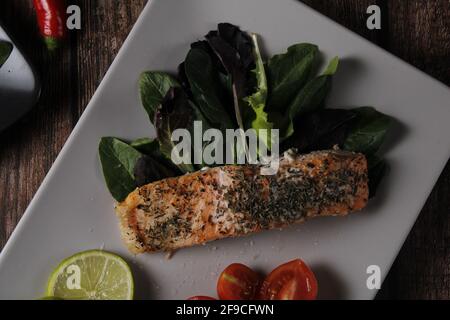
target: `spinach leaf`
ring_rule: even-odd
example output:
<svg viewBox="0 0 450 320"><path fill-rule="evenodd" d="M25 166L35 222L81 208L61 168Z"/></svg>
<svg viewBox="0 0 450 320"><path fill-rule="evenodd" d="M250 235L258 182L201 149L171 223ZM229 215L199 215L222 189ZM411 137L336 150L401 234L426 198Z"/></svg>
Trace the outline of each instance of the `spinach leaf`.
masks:
<svg viewBox="0 0 450 320"><path fill-rule="evenodd" d="M319 50L316 45L305 43L301 43L289 47L286 53L275 55L268 61L266 70L268 79L269 89L269 99L268 103L270 110L275 110L282 114L286 113L288 107L299 91L307 82L310 78L315 66Z"/></svg>
<svg viewBox="0 0 450 320"><path fill-rule="evenodd" d="M203 130L207 130L210 126L198 108L189 100L187 95L181 87L173 87L168 92L161 104L156 111L155 124L161 153L168 159L172 159L172 149L179 143L174 143L172 140L172 133L177 129L186 129L191 133L191 137L193 137L193 124L195 120L202 121ZM183 150L189 153L184 157L191 159L191 163L186 163L182 162L177 166L183 173L195 171L195 167L193 164L193 150Z"/></svg>
<svg viewBox="0 0 450 320"><path fill-rule="evenodd" d="M133 191L138 186L135 181L134 170L136 164L138 160L142 155L141 153L121 140L111 137L105 137L101 139L99 146L99 154L105 180L108 188L113 197L118 201L123 201L129 193Z"/></svg>
<svg viewBox="0 0 450 320"><path fill-rule="evenodd" d="M2 67L9 57L12 51L13 47L11 43L4 41L0 41L0 67Z"/></svg>
<svg viewBox="0 0 450 320"><path fill-rule="evenodd" d="M159 152L159 142L155 139L145 138L141 138L135 140L130 143L130 147L131 146L140 152L147 155L154 154L155 152Z"/></svg>
<svg viewBox="0 0 450 320"><path fill-rule="evenodd" d="M180 175L179 171L173 164L159 156L155 155L149 155L145 154L140 157L137 161L134 168L133 173L135 177L136 185L139 187L155 181L161 180L166 178L175 176Z"/></svg>
<svg viewBox="0 0 450 320"><path fill-rule="evenodd" d="M215 69L221 74L227 74L227 72L224 67L221 61L209 44L207 40L200 40L202 41L198 41L191 44L191 49L198 49L203 51L209 55L211 57L212 63Z"/></svg>
<svg viewBox="0 0 450 320"><path fill-rule="evenodd" d="M192 94L190 86L189 81L186 75L185 62L183 61L184 62L180 63L177 69L177 77L180 83L181 87L185 89L186 94L188 94L189 98L192 99Z"/></svg>
<svg viewBox="0 0 450 320"><path fill-rule="evenodd" d="M177 168L171 161L171 160L166 157L161 153L159 141L156 139L145 138L141 138L137 139L130 143L130 147L131 146L143 154L143 155L150 156L155 160L156 160L166 168L161 171L171 172L171 174L166 174L163 176L169 177L182 174ZM136 176L137 181L139 176ZM156 178L152 181L157 180Z"/></svg>
<svg viewBox="0 0 450 320"><path fill-rule="evenodd" d="M130 145L116 138L110 137L105 137L101 139L99 146L99 154L105 180L108 188L113 197L118 201L122 201L133 191L138 187L164 178L176 176L181 174L179 170L167 159L160 154L158 145L155 145L156 140L144 139L139 139L131 143ZM145 155L135 148L143 148Z"/></svg>
<svg viewBox="0 0 450 320"><path fill-rule="evenodd" d="M141 74L139 82L140 91L141 99L143 105L146 111L149 116L151 122L154 124L154 121L156 109L161 103L164 97L167 93L171 87L179 86L178 81L168 74L163 72L156 72L148 71Z"/></svg>
<svg viewBox="0 0 450 320"><path fill-rule="evenodd" d="M239 57L239 60L242 64L243 70L247 71L246 72L246 76L248 79L249 84L251 83L250 79L254 79L250 72L254 67L255 63L255 59L253 53L253 44L249 34L243 31L238 27L229 23L219 23L218 26L218 30L217 34L226 42L233 48L235 49ZM247 86L247 90L252 90L252 86ZM206 38L208 39L208 35Z"/></svg>
<svg viewBox="0 0 450 320"><path fill-rule="evenodd" d="M228 109L229 113L234 115L233 99L233 84L231 76L227 74L219 73L219 78L223 92L222 99L225 99L224 100L223 104L227 106L227 111ZM236 120L236 117L234 116L233 119ZM235 125L233 128L237 127Z"/></svg>
<svg viewBox="0 0 450 320"><path fill-rule="evenodd" d="M301 116L295 121L294 134L282 144L284 149L295 147L301 152L307 152L332 148L335 144L345 150L363 153L369 156L373 155L377 152L383 141L390 124L390 117L377 111L370 107L363 107L349 110L343 109L320 109L310 113Z"/></svg>
<svg viewBox="0 0 450 320"><path fill-rule="evenodd" d="M251 94L255 86L255 77L252 72L255 68L255 59L253 53L253 44L249 35L241 30L237 27L228 23L222 23L218 25L218 31L210 31L206 37L208 43L221 63L231 80L232 98L235 117L239 128L245 129L243 114L243 99Z"/></svg>
<svg viewBox="0 0 450 320"><path fill-rule="evenodd" d="M391 123L391 118L388 116L378 111L371 107L362 107L351 110L356 114L356 118L342 147L346 150L363 153L367 155L375 154L381 146L385 138L388 129Z"/></svg>
<svg viewBox="0 0 450 320"><path fill-rule="evenodd" d="M331 61L323 74L311 80L302 88L289 106L289 117L293 119L302 114L313 111L317 108L324 107L324 102L331 89L332 76L336 73L340 58L336 57Z"/></svg>
<svg viewBox="0 0 450 320"><path fill-rule="evenodd" d="M260 139L264 138L259 133L260 128L268 130L268 135L264 139L263 143L270 149L271 146L270 131L273 127L273 123L269 122L269 116L266 110L267 92L268 94L267 80L264 65L258 43L257 36L256 34L252 34L252 39L254 46L254 53L256 65L254 72L257 80L256 91L250 96L244 99L252 109L251 112L246 112L248 120L250 124L246 126L257 130L259 138Z"/></svg>
<svg viewBox="0 0 450 320"><path fill-rule="evenodd" d="M202 113L207 119L211 125L222 130L229 128L233 128L234 124L227 110L226 106L221 102L225 100L223 98L223 93L221 89L222 85L220 81L219 73L214 67L212 59L208 53L200 49L191 49L188 54L184 63L185 72L193 98Z"/></svg>
<svg viewBox="0 0 450 320"><path fill-rule="evenodd" d="M229 114L233 116L232 118L234 119L234 111L232 95L232 82L231 77L224 68L223 65L209 44L206 40L201 40L191 44L191 49L200 50L207 54L210 58L212 63L212 68L217 72L218 76L218 91L220 99L222 104L226 109ZM191 91L191 87L186 73L185 61L179 65L178 70L178 78L182 86L185 90L191 100L194 100L193 95Z"/></svg>
<svg viewBox="0 0 450 320"><path fill-rule="evenodd" d="M351 125L356 116L356 114L350 110L340 109L320 109L315 112L306 114L298 118L295 124L294 134L283 143L282 148L284 150L291 148L295 148L302 153L306 153L318 150L332 149L334 145L342 146L346 139Z"/></svg>

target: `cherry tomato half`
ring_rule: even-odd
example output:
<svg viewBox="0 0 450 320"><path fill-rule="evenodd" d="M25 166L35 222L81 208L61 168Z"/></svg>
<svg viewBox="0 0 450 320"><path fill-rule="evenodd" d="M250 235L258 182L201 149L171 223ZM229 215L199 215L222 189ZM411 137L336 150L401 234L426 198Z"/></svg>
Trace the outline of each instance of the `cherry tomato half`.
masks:
<svg viewBox="0 0 450 320"><path fill-rule="evenodd" d="M215 300L217 299L207 296L194 296L187 299L188 300Z"/></svg>
<svg viewBox="0 0 450 320"><path fill-rule="evenodd" d="M217 288L219 299L226 300L249 300L254 299L257 294L262 280L258 273L257 273L248 267L242 264L235 263L228 266L221 274L218 279Z"/></svg>
<svg viewBox="0 0 450 320"><path fill-rule="evenodd" d="M317 296L318 288L317 281L313 273L303 261L298 259L282 265L273 270L266 278L262 284L259 296L262 300L314 300Z"/></svg>

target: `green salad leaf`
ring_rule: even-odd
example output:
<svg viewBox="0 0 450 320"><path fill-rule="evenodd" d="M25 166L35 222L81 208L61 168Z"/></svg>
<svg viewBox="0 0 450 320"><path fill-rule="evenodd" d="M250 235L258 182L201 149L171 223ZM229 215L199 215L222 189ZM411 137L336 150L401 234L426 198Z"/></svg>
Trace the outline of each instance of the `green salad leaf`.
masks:
<svg viewBox="0 0 450 320"><path fill-rule="evenodd" d="M254 47L251 39L249 35L230 23L222 23L218 25L218 30L209 32L206 36L209 45L221 63L227 74L231 82L232 99L236 121L239 128L245 129L244 116L245 105L244 98L250 95L254 89L255 85L255 76L252 71L255 67Z"/></svg>
<svg viewBox="0 0 450 320"><path fill-rule="evenodd" d="M154 123L156 109L161 103L164 98L171 87L180 86L177 80L168 74L163 72L156 72L148 71L142 73L140 77L139 84L141 99L143 105L149 117L151 122Z"/></svg>
<svg viewBox="0 0 450 320"><path fill-rule="evenodd" d="M123 201L129 193L133 191L137 186L134 174L134 169L138 160L142 155L141 153L126 143L116 138L110 137L105 137L100 140L99 149L100 160L102 165L104 177L108 188L114 198L118 201Z"/></svg>
<svg viewBox="0 0 450 320"><path fill-rule="evenodd" d="M286 150L290 148L295 148L301 153L308 153L317 150L324 150L333 148L334 145L342 146L346 139L351 125L356 116L355 113L350 110L340 109L320 109L315 112L303 115L295 122L294 133L292 136L283 143L283 150Z"/></svg>
<svg viewBox="0 0 450 320"><path fill-rule="evenodd" d="M319 51L318 46L308 43L302 43L293 45L288 48L286 53L275 55L268 61L266 70L269 84L269 97L268 102L269 106L269 110L275 110L284 115L286 112L291 102L296 96L299 91L308 81L311 77L317 62L317 58Z"/></svg>
<svg viewBox="0 0 450 320"><path fill-rule="evenodd" d="M133 171L136 183L138 187L155 181L170 177L177 176L181 174L180 170L166 157L160 152L160 146L157 139L142 138L134 140L129 145L143 154L137 161Z"/></svg>
<svg viewBox="0 0 450 320"><path fill-rule="evenodd" d="M134 148L138 151L142 153L143 155L150 156L154 158L160 162L165 166L172 172L176 172L181 173L178 169L172 162L172 161L163 154L160 149L160 144L158 140L159 139L142 138L134 140L129 145Z"/></svg>
<svg viewBox="0 0 450 320"><path fill-rule="evenodd" d="M0 41L0 67L2 67L9 57L11 53L13 48L12 44L6 41Z"/></svg>
<svg viewBox="0 0 450 320"><path fill-rule="evenodd" d="M208 53L200 49L194 49L196 48L190 50L186 58L184 68L194 100L201 111L212 126L223 130L234 127L232 119L228 113L226 108L223 104L220 79L219 72L214 67L212 59Z"/></svg>
<svg viewBox="0 0 450 320"><path fill-rule="evenodd" d="M159 154L143 154L137 161L134 168L133 172L135 177L136 185L139 187L155 181L158 181L170 177L179 176L181 173L170 161Z"/></svg>
<svg viewBox="0 0 450 320"><path fill-rule="evenodd" d="M189 144L180 150L174 149L180 143L172 141L172 135L176 129L186 129L192 134L196 121L201 121L203 132L209 128L224 129L255 129L259 133L265 128L269 134L265 136L259 135L259 139L271 149L270 130L280 129L281 152L294 147L301 153L330 149L336 146L349 151L364 153L368 161L370 195L374 195L377 187L387 169L387 162L378 154L391 124L391 118L371 107L363 107L352 109L326 109L326 100L331 90L333 77L338 70L339 57L332 58L322 75L317 73L319 49L315 44L301 43L292 45L284 53L276 55L264 62L256 34L250 34L229 23L219 23L216 30L209 32L203 40L192 43L186 58L179 66L176 78L166 73L149 71L142 73L139 83L142 103L157 131L157 140L145 138L135 140L129 144L116 138L106 137L101 140L99 148L100 157L107 186L116 200L121 201L138 186L157 180L201 169L202 165L195 165L198 156L209 142L202 141L203 145ZM236 147L234 156L239 158L246 149L245 145L243 149ZM177 156L191 163L181 162L171 156Z"/></svg>
<svg viewBox="0 0 450 320"><path fill-rule="evenodd" d="M180 172L169 160L164 158L159 152L157 141L145 138L134 141L130 144L113 137L105 137L101 139L99 146L99 155L105 180L108 188L113 197L118 201L123 201L130 192L143 185L169 177L178 176ZM138 149L143 151L141 153Z"/></svg>
<svg viewBox="0 0 450 320"><path fill-rule="evenodd" d="M140 138L135 140L130 143L130 146L142 153L145 154L149 155L159 151L159 144L158 140L154 139L146 138Z"/></svg>
<svg viewBox="0 0 450 320"><path fill-rule="evenodd" d="M300 117L295 123L295 134L284 142L282 149L295 148L304 153L318 150L329 149L336 145L345 150L363 153L367 156L376 155L384 140L391 123L391 118L371 107L361 107L353 109L321 109Z"/></svg>
<svg viewBox="0 0 450 320"><path fill-rule="evenodd" d="M331 89L332 76L336 73L339 62L339 58L335 57L329 64L327 68L323 74L311 80L300 90L295 98L289 106L289 116L292 121L301 114L311 112L320 107L324 107L324 102Z"/></svg>
<svg viewBox="0 0 450 320"><path fill-rule="evenodd" d="M250 124L245 125L258 131L259 140L260 139L264 139L264 143L270 150L271 144L270 131L275 126L269 120L269 115L266 109L266 104L268 92L268 87L264 64L259 47L256 33L251 35L254 46L254 53L256 65L254 71L256 78L256 91L248 97L245 100L253 110L246 114L250 114L249 119ZM259 129L264 129L268 130L268 135L264 137L259 134Z"/></svg>
<svg viewBox="0 0 450 320"><path fill-rule="evenodd" d="M322 76L332 76L337 72L339 64L339 57L337 56L330 61L326 69L323 73Z"/></svg>
<svg viewBox="0 0 450 320"><path fill-rule="evenodd" d="M383 113L379 112L372 107L362 107L351 110L356 113L356 119L352 127L348 136L343 144L343 148L350 151L359 152L369 155L374 154L378 151L386 137L386 134L391 124L391 118Z"/></svg>
<svg viewBox="0 0 450 320"><path fill-rule="evenodd" d="M177 153L172 153L172 150L176 147L177 142L172 141L172 133L177 129L186 129L191 133L191 137L194 137L193 131L194 129L194 121L201 121L203 131L207 130L210 126L208 122L196 105L189 100L187 95L181 87L172 87L169 91L159 107L158 108L155 119L155 125L161 153L168 159L172 159ZM183 150L189 154L182 154L183 158L190 159L190 163L183 163L177 164L178 167L183 173L195 171L197 169L194 165L194 150ZM175 161L179 163L180 158Z"/></svg>

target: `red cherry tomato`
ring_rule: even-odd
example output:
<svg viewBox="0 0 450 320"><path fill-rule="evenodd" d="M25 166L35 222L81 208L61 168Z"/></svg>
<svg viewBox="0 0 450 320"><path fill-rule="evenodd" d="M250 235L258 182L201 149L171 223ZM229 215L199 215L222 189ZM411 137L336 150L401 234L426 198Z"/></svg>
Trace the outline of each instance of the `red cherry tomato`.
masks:
<svg viewBox="0 0 450 320"><path fill-rule="evenodd" d="M248 267L242 264L235 263L228 266L221 274L218 279L217 288L219 299L226 300L249 300L254 299L259 289L261 282L261 278L258 273L257 273Z"/></svg>
<svg viewBox="0 0 450 320"><path fill-rule="evenodd" d="M265 279L261 287L259 297L264 300L316 300L318 289L317 281L313 273L303 261L298 259L282 265L273 270Z"/></svg>
<svg viewBox="0 0 450 320"><path fill-rule="evenodd" d="M215 300L217 299L207 296L194 296L187 299L188 300Z"/></svg>

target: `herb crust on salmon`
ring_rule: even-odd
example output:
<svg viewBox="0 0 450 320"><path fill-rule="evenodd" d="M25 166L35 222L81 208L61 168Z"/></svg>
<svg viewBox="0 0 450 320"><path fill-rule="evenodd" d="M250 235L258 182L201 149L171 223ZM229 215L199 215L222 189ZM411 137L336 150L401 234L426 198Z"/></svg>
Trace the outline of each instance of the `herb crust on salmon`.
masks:
<svg viewBox="0 0 450 320"><path fill-rule="evenodd" d="M260 175L261 166L255 165L232 165L213 168L155 182L141 187L129 194L127 198L116 206L116 211L119 218L122 237L131 252L137 253L174 250L224 238L241 236L264 230L285 227L318 216L343 216L362 209L366 206L369 197L367 163L365 156L361 154L339 150L319 151L304 155L288 152L280 160L279 169L276 175Z"/></svg>

